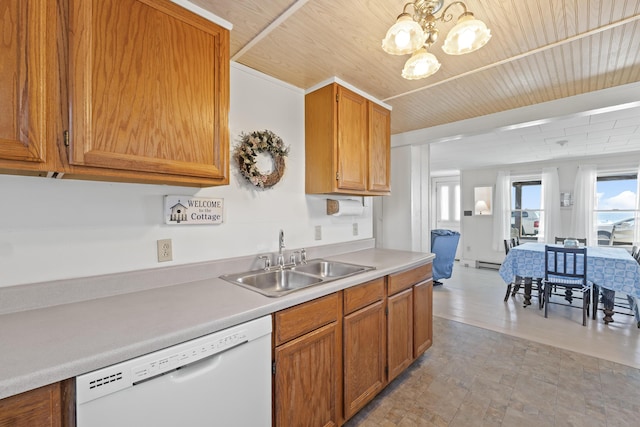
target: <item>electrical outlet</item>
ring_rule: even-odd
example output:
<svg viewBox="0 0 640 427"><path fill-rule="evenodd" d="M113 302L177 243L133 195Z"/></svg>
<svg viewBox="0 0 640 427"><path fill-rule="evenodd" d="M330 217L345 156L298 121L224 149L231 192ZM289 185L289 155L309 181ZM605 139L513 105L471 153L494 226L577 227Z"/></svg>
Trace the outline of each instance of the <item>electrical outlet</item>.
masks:
<svg viewBox="0 0 640 427"><path fill-rule="evenodd" d="M321 240L322 238L322 227L318 225L319 226L315 226L315 240Z"/></svg>
<svg viewBox="0 0 640 427"><path fill-rule="evenodd" d="M358 223L353 223L353 236L357 236L358 234Z"/></svg>
<svg viewBox="0 0 640 427"><path fill-rule="evenodd" d="M157 248L158 262L172 261L172 243L171 239L162 239L157 241Z"/></svg>

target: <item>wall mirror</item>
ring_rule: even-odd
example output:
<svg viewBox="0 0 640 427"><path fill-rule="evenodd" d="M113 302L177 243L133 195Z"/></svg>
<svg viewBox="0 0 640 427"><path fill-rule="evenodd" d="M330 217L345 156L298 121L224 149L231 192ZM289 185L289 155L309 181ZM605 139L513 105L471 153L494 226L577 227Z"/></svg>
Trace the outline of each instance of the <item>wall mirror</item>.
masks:
<svg viewBox="0 0 640 427"><path fill-rule="evenodd" d="M475 215L492 215L492 187L474 187L474 209Z"/></svg>

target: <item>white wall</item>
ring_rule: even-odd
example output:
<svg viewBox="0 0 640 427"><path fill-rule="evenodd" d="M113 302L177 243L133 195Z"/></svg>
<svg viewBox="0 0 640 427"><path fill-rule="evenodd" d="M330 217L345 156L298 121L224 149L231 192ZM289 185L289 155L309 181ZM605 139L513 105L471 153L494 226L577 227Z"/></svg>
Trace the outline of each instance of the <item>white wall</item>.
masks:
<svg viewBox="0 0 640 427"><path fill-rule="evenodd" d="M628 154L620 156L611 156L595 158L569 159L561 161L523 164L514 166L462 171L461 176L461 205L463 210L473 210L474 197L473 188L479 186L491 186L495 189L495 184L498 171L503 170L509 170L512 177L519 175L541 174L542 167L558 167L559 182L561 192L573 192L578 165L585 164L596 164L599 171L619 170L626 168L630 170L637 170L640 160L640 154ZM496 251L492 249L493 216L474 216L462 218L461 244L463 248L462 259L500 263L504 260L505 253L503 249ZM571 229L571 215L573 207L561 207L561 229L565 231L561 234L568 236Z"/></svg>
<svg viewBox="0 0 640 427"><path fill-rule="evenodd" d="M429 167L429 148L427 144L420 146L402 146L391 149L391 195L376 199L376 245L383 248L424 252L428 252L430 244L429 231L429 208L430 202Z"/></svg>
<svg viewBox="0 0 640 427"><path fill-rule="evenodd" d="M330 217L325 214L327 197L304 195L304 91L232 62L230 123L231 147L236 145L241 132L269 129L276 133L291 147L283 179L269 190L256 190L241 179L232 161L230 185L203 189L172 186L98 182L0 175L0 286L4 286L197 262L276 251L278 231L284 229L286 248L291 249L370 238L373 234L371 202L367 197L364 215L354 217ZM169 194L224 198L224 223L220 225L165 225L163 219L163 196ZM159 264L156 255L156 240L166 238L173 240L173 261ZM315 240L315 228L322 225L322 240ZM358 236L353 236L353 222L358 222Z"/></svg>

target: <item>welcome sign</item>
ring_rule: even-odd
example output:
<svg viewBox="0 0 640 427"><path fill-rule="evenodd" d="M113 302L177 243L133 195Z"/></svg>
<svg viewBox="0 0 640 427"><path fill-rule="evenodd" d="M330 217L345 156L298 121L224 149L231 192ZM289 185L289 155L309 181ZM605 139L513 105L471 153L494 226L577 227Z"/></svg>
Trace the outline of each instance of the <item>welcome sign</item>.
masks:
<svg viewBox="0 0 640 427"><path fill-rule="evenodd" d="M223 221L223 199L201 198L188 196L170 195L166 195L165 198L164 208L165 224L221 224Z"/></svg>

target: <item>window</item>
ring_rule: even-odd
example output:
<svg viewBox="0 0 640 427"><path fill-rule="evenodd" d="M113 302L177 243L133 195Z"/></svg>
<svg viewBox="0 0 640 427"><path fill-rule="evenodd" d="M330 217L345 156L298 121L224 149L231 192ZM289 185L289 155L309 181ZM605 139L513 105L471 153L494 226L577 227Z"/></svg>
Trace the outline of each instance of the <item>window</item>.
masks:
<svg viewBox="0 0 640 427"><path fill-rule="evenodd" d="M436 202L437 221L436 228L447 228L455 225L446 223L459 223L460 219L460 186L459 182L449 181L436 181L436 193L437 197Z"/></svg>
<svg viewBox="0 0 640 427"><path fill-rule="evenodd" d="M609 245L632 246L634 241L637 191L637 174L621 174L598 177L596 183L596 206L595 210L598 241L598 245Z"/></svg>
<svg viewBox="0 0 640 427"><path fill-rule="evenodd" d="M534 181L521 181L512 183L511 203L511 236L520 238L524 240L530 239L537 240L540 225L541 215L541 181L538 180Z"/></svg>

